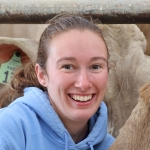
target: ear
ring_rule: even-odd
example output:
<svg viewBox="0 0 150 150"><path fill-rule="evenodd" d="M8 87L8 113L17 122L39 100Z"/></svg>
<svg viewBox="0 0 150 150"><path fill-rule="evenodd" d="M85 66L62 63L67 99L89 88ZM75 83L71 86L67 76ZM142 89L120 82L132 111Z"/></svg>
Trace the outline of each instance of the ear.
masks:
<svg viewBox="0 0 150 150"><path fill-rule="evenodd" d="M48 79L46 74L39 64L36 64L35 67L35 69L37 76L39 82L42 86L47 87L47 83Z"/></svg>

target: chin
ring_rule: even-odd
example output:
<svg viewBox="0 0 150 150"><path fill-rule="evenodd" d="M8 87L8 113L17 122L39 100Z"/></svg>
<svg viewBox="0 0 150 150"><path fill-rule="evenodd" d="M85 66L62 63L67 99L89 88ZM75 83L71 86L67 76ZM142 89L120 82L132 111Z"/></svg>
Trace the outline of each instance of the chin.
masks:
<svg viewBox="0 0 150 150"><path fill-rule="evenodd" d="M83 121L87 121L95 114L93 113L89 113L89 110L88 113L84 112L84 109L83 112L78 113L73 117L77 119L75 120Z"/></svg>

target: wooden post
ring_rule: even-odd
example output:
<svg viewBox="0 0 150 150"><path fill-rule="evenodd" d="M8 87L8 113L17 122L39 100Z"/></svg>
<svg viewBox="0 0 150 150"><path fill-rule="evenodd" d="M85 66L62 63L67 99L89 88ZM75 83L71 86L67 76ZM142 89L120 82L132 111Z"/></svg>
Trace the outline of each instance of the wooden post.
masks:
<svg viewBox="0 0 150 150"><path fill-rule="evenodd" d="M121 24L150 23L150 0L24 0L26 1L20 0L0 0L0 23L15 23L19 24L21 23L25 24L32 23L44 23L48 20L55 16L56 14L63 13L71 13L84 15L88 16L92 16L95 19L99 19L103 23L116 24L120 23Z"/></svg>

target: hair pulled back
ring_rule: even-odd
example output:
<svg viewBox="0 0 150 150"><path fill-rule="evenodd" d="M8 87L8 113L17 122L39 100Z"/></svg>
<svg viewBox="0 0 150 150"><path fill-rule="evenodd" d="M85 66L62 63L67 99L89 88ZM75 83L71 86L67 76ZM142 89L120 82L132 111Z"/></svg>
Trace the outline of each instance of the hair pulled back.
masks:
<svg viewBox="0 0 150 150"><path fill-rule="evenodd" d="M46 64L48 57L50 54L50 48L51 40L57 35L61 33L66 32L73 29L83 30L86 29L90 30L100 35L101 36L102 34L101 29L99 29L91 19L90 21L82 17L77 15L64 14L62 15L58 15L46 23L48 23L49 24L47 28L45 29L40 38L38 50L37 59L36 63L38 63L43 70L46 71ZM27 62L23 67L16 70L12 79L11 82L2 89L0 95L0 107L4 107L6 106L15 99L23 95L23 89L26 87L33 87L31 86L37 87L43 90L43 91L46 90L39 82L37 78L34 66L35 66L35 63L31 62Z"/></svg>

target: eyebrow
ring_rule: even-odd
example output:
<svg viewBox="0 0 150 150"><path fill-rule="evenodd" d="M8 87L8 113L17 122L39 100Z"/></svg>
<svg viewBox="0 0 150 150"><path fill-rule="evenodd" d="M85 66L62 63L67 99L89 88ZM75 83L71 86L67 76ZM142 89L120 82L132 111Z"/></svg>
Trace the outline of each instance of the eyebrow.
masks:
<svg viewBox="0 0 150 150"><path fill-rule="evenodd" d="M74 61L77 60L73 57L63 57L59 59L56 61L56 64L62 61L66 60L70 60Z"/></svg>
<svg viewBox="0 0 150 150"><path fill-rule="evenodd" d="M62 61L67 60L75 61L77 60L73 57L63 57L59 59L55 62L58 63ZM107 59L103 57L99 56L95 56L97 57L93 57L92 56L91 61L102 60L106 62L107 62Z"/></svg>
<svg viewBox="0 0 150 150"><path fill-rule="evenodd" d="M93 57L92 56L91 61L102 60L106 62L107 62L107 59L106 58L101 56L96 56L98 57Z"/></svg>

